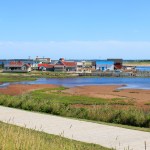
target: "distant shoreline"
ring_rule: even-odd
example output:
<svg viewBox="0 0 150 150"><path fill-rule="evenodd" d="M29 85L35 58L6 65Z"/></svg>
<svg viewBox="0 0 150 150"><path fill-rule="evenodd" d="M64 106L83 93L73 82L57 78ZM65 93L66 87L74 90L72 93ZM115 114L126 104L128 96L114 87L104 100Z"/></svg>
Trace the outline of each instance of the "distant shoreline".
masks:
<svg viewBox="0 0 150 150"><path fill-rule="evenodd" d="M147 64L141 63L142 64L138 63L125 63L122 65L127 66L131 66L135 67L133 66L137 67L141 66L142 67L150 67L150 62L149 64L145 63Z"/></svg>

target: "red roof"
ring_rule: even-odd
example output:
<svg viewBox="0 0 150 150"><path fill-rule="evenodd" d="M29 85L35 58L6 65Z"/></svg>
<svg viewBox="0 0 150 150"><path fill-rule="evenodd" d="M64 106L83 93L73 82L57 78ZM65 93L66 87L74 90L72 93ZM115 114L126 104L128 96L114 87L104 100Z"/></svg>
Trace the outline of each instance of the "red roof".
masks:
<svg viewBox="0 0 150 150"><path fill-rule="evenodd" d="M62 64L57 64L53 66L56 68L64 68L64 65Z"/></svg>
<svg viewBox="0 0 150 150"><path fill-rule="evenodd" d="M53 66L64 66L64 64L56 64Z"/></svg>
<svg viewBox="0 0 150 150"><path fill-rule="evenodd" d="M24 63L19 61L17 62L12 61L12 63L11 61L8 65L11 67L21 67L25 64Z"/></svg>
<svg viewBox="0 0 150 150"><path fill-rule="evenodd" d="M73 62L61 61L62 64L38 64L38 67L53 68L54 67L61 67L65 66L66 67L76 67L76 62Z"/></svg>
<svg viewBox="0 0 150 150"><path fill-rule="evenodd" d="M70 67L74 67L78 64L75 62L71 62L63 61L61 62L65 65L63 66Z"/></svg>
<svg viewBox="0 0 150 150"><path fill-rule="evenodd" d="M23 64L27 66L27 67L31 67L31 65L29 64Z"/></svg>
<svg viewBox="0 0 150 150"><path fill-rule="evenodd" d="M39 67L52 68L54 67L54 64L38 64L38 68Z"/></svg>

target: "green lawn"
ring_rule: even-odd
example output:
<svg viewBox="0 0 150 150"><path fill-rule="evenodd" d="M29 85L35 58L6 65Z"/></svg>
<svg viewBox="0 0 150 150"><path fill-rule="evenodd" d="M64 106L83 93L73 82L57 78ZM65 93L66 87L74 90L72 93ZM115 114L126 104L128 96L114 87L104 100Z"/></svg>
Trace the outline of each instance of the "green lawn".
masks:
<svg viewBox="0 0 150 150"><path fill-rule="evenodd" d="M98 145L93 144L89 144L72 140L67 139L60 136L56 136L48 134L41 132L36 131L29 129L24 128L15 126L0 122L0 149L3 150L110 150L107 148L105 148Z"/></svg>

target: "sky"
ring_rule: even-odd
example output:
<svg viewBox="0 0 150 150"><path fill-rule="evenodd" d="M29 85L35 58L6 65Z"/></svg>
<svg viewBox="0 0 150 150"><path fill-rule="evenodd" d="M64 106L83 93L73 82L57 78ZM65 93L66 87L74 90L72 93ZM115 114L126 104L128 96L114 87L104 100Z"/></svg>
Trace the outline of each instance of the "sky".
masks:
<svg viewBox="0 0 150 150"><path fill-rule="evenodd" d="M103 59L112 58L135 59L150 59L150 8L149 10L150 0L0 0L0 59L25 58L35 58L36 56L43 57L49 57L53 59L58 59L61 57L68 59Z"/></svg>

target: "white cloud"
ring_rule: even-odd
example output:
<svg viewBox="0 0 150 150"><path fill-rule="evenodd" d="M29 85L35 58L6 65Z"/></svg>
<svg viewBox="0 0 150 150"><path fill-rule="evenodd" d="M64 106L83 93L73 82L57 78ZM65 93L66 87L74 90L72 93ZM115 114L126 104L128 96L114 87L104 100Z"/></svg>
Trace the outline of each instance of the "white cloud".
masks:
<svg viewBox="0 0 150 150"><path fill-rule="evenodd" d="M18 42L8 41L4 42L2 40L0 43L0 59L5 58L28 58L30 55L32 59L33 58L37 57L35 56L46 57L50 57L53 59L57 59L61 57L67 58L67 59L71 58L80 59L94 59L99 58L104 59L112 57L114 58L135 59L149 59L150 53L150 41L115 41L111 40L113 41L59 41L39 42Z"/></svg>

